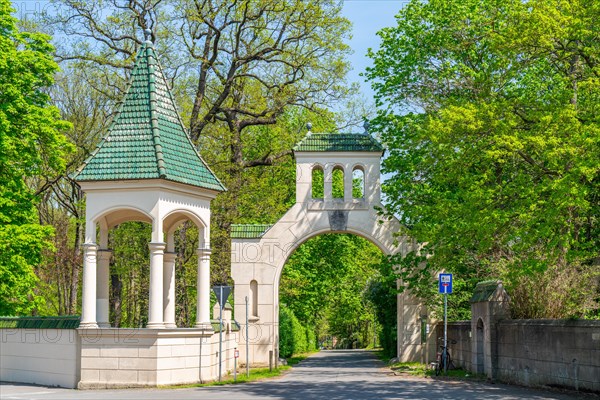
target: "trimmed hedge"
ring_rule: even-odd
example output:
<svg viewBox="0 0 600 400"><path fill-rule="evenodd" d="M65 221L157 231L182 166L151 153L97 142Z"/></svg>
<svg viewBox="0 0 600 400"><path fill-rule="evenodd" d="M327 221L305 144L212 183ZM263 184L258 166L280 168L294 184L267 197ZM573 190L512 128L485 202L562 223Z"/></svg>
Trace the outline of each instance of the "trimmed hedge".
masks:
<svg viewBox="0 0 600 400"><path fill-rule="evenodd" d="M316 333L312 327L303 326L291 310L287 308L280 308L279 325L279 353L281 357L286 358L290 357L295 354L305 353L316 349L317 344Z"/></svg>

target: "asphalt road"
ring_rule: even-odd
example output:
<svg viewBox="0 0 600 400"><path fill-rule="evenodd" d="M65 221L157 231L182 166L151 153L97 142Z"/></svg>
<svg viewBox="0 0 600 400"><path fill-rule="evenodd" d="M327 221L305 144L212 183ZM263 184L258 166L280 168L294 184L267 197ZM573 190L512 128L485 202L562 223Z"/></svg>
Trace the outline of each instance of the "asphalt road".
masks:
<svg viewBox="0 0 600 400"><path fill-rule="evenodd" d="M264 381L230 386L183 389L139 389L84 391L5 383L0 384L0 398L8 400L36 399L45 400L80 399L141 399L145 400L160 399L230 399L234 400L263 399L323 399L327 400L350 399L530 399L538 400L545 399L577 399L583 397L570 394L537 390L498 384L450 381L394 375L369 351L339 351L322 351L303 361L282 377Z"/></svg>

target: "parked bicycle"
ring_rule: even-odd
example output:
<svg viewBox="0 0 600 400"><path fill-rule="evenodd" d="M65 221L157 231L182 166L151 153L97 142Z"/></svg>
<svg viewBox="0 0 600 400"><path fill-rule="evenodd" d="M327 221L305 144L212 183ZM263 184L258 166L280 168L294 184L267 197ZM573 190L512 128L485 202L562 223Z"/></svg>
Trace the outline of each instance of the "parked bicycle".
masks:
<svg viewBox="0 0 600 400"><path fill-rule="evenodd" d="M441 337L437 339L442 342L437 353L436 360L434 367L435 375L438 376L443 372L446 373L450 369L455 369L449 350L449 346L444 346L444 339L445 338ZM456 340L448 339L448 345L457 343Z"/></svg>

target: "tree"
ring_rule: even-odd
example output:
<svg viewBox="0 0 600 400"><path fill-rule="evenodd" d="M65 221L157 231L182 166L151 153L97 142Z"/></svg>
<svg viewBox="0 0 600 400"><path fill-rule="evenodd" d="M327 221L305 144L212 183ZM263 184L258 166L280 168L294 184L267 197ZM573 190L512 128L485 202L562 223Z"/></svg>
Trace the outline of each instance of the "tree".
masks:
<svg viewBox="0 0 600 400"><path fill-rule="evenodd" d="M384 187L390 212L395 213L417 241L427 243L426 248L403 261L403 275L416 289L433 288L430 275L445 268L472 284L487 277L502 278L515 296L513 312L518 316L559 317L591 315L598 312L599 241L600 181L600 118L598 112L600 105L600 3L588 0L547 2L540 0L499 2L491 0L445 1L412 1L397 14L397 26L381 30L382 48L369 52L375 64L366 73L376 92L379 111L374 124L391 152L384 164L385 172L393 174ZM550 307L537 308L541 296ZM548 276L562 277L549 286ZM571 284L575 279L582 283L576 290ZM531 280L540 283L533 291Z"/></svg>
<svg viewBox="0 0 600 400"><path fill-rule="evenodd" d="M72 128L67 133L67 137L75 146L75 150L66 160L66 167L62 174L50 180L39 179L37 190L41 200L37 205L40 220L43 224L53 226L56 233L54 240L55 251L51 252L43 267L39 269L38 275L43 283L48 285L48 289L42 289L45 299L50 305L50 311L54 314L64 315L77 313L80 268L82 264L82 248L85 217L85 206L82 193L77 183L69 177L91 154L105 130L110 113L114 111L114 105L97 92L89 90L84 71L70 71L57 74L54 84L49 93L54 103L60 109L61 117L72 124Z"/></svg>
<svg viewBox="0 0 600 400"><path fill-rule="evenodd" d="M52 227L39 225L34 204L38 199L26 181L34 176L49 180L63 171L65 166L64 157L72 149L62 132L69 128L69 124L60 120L58 109L50 105L46 90L53 82L53 74L59 69L52 58L53 47L49 43L49 37L35 32L20 32L17 28L17 20L10 15L13 11L8 0L0 0L0 315L12 315L27 314L33 311L38 301L33 290L38 280L33 270L42 261L42 250L51 246Z"/></svg>
<svg viewBox="0 0 600 400"><path fill-rule="evenodd" d="M283 269L280 286L280 305L298 318L301 325L306 326L315 331L320 338L329 335L335 335L343 344L350 345L357 340L360 346L365 347L372 342L375 318L375 309L381 304L373 304L367 296L366 287L379 276L379 266L382 256L381 251L366 239L350 234L324 234L311 239L304 243L293 253Z"/></svg>
<svg viewBox="0 0 600 400"><path fill-rule="evenodd" d="M229 191L220 195L214 205L213 236L213 270L221 271L217 279L222 281L228 274L230 253L229 226L241 218L239 199L243 189L244 169L271 165L289 158L292 145L299 139L297 129L280 137L264 127L274 126L297 108L304 108L320 113L327 106L353 92L345 86L344 79L348 66L344 58L349 49L343 40L349 33L350 23L340 15L341 6L333 1L278 0L256 1L247 0L111 1L100 3L59 0L60 9L65 12L47 16L48 25L64 34L66 38L58 53L63 61L76 64L80 68L92 66L102 72L92 86L102 90L113 85L123 89L135 55L142 41L141 30L150 29L160 57L173 84L175 95L181 102L184 118L189 121L190 135L207 158L219 158L223 165L214 165ZM252 144L259 142L259 152Z"/></svg>

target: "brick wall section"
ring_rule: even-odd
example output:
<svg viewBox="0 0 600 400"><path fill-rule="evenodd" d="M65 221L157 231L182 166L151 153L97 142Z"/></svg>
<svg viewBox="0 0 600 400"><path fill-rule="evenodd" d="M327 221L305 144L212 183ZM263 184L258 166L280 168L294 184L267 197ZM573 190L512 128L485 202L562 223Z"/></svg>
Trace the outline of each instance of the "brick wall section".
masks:
<svg viewBox="0 0 600 400"><path fill-rule="evenodd" d="M590 391L600 392L600 321L572 320L503 320L494 327L497 339L493 344L498 360L493 360L494 370L492 374L499 381L529 386L551 386ZM448 338L458 342L450 346L450 352L456 366L473 371L473 334L470 322L456 322L448 324ZM443 337L443 324L438 324L436 328L438 337Z"/></svg>

